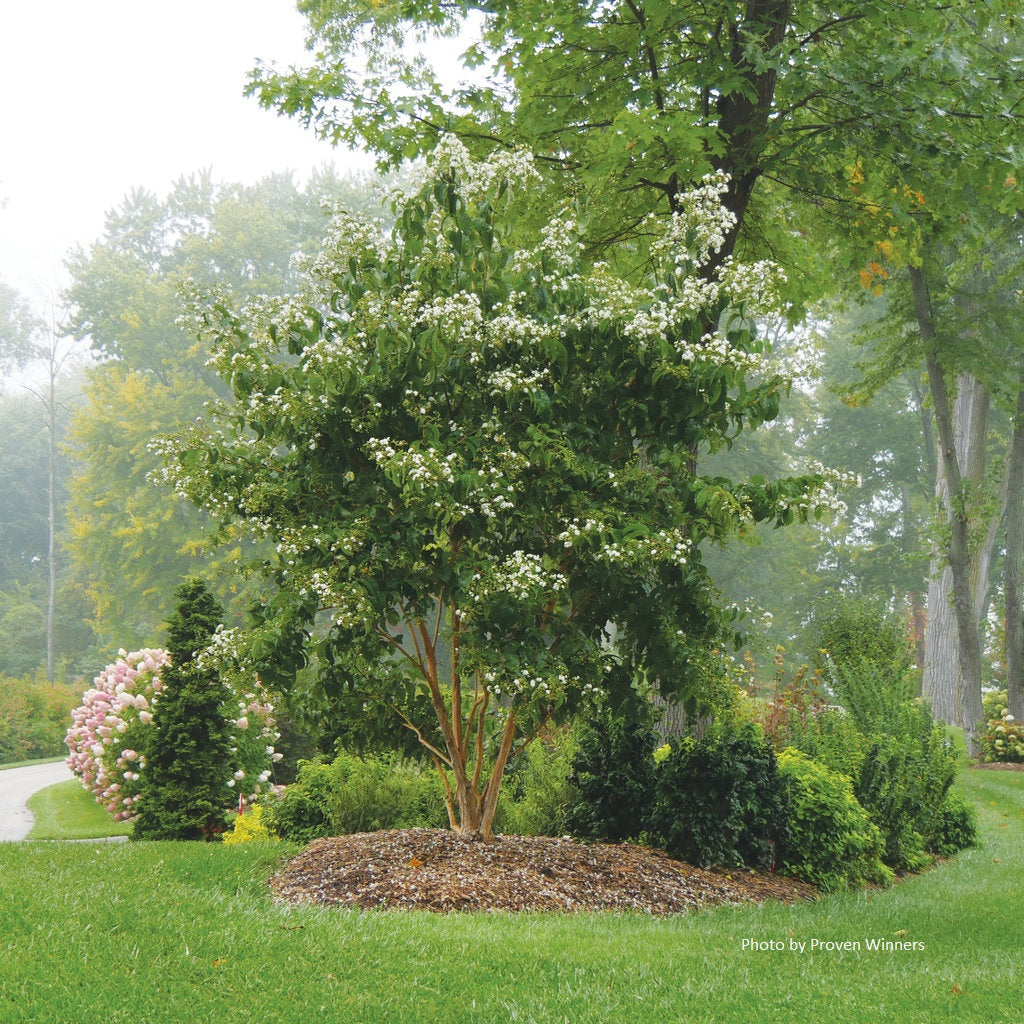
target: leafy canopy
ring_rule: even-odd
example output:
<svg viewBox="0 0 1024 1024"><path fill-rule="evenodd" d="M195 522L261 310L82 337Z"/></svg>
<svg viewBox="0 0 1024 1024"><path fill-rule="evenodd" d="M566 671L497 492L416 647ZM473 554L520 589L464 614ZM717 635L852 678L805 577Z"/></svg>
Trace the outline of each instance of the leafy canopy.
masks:
<svg viewBox="0 0 1024 1024"><path fill-rule="evenodd" d="M570 209L538 229L530 203L537 176L531 158L519 152L475 163L459 143L447 138L418 193L395 200L396 225L389 237L364 220L340 212L324 250L307 264L303 290L292 298L249 302L240 308L196 296L193 329L213 344L213 364L234 390L209 421L166 443L166 479L225 526L241 524L276 543L276 555L260 566L275 587L248 634L220 633L217 644L227 657L259 662L265 681L283 684L312 657L324 691L361 734L402 723L414 732L451 780L452 824L482 830L513 740L603 694L621 703L644 677L691 705L711 700L725 625L699 549L756 520L788 521L824 509L821 474L776 482L700 477L694 470L696 453L719 447L776 415L783 380L772 372L750 315L772 297L774 270L725 262L710 277L703 273L733 221L719 201L726 182L715 176L687 195L671 222L649 226L649 247L633 254L652 271L636 283L583 261L587 224Z"/></svg>

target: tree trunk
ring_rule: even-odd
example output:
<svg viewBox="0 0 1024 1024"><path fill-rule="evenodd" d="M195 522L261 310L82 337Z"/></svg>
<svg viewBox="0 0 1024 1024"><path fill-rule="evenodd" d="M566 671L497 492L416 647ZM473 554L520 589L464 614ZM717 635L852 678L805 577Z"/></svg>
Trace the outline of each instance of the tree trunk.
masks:
<svg viewBox="0 0 1024 1024"><path fill-rule="evenodd" d="M1024 389L1018 393L1014 426L1010 449L1006 493L1006 531L1005 606L1008 711L1018 720L1024 720L1024 608L1022 604L1022 588L1024 573Z"/></svg>
<svg viewBox="0 0 1024 1024"><path fill-rule="evenodd" d="M957 655L954 661L960 673L940 679L932 676L931 683L951 687L954 723L964 728L969 753L975 757L979 751L978 732L982 719L981 696L981 648L976 598L978 579L973 579L967 503L967 480L962 474L961 460L958 456L956 431L950 405L944 369L935 350L934 327L928 290L922 271L912 267L910 273L919 328L926 355L926 363L939 442L940 461L946 484L946 512L949 529L948 564L952 588ZM978 414L966 438L969 447L973 436L984 436L980 423L983 413L987 418L987 395L978 398Z"/></svg>
<svg viewBox="0 0 1024 1024"><path fill-rule="evenodd" d="M922 692L930 700L935 718L959 726L959 694L962 690L953 595L953 577L947 550L933 552L928 593L928 617L925 634L925 653ZM971 375L963 374L958 381L958 390L953 411L954 450L963 479L976 486L983 484L985 473L985 447L990 402L988 393ZM969 572L971 580L971 599L976 622L980 622L989 584L989 568L995 531L989 529L983 546L971 553ZM949 509L949 491L944 462L940 459L937 465L936 498L940 508Z"/></svg>

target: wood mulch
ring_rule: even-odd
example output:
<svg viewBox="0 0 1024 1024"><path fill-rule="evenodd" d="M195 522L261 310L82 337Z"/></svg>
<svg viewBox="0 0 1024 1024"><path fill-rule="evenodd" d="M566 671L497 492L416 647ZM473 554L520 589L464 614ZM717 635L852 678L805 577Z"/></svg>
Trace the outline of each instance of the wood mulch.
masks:
<svg viewBox="0 0 1024 1024"><path fill-rule="evenodd" d="M987 770L1016 771L1024 771L1024 763L1014 762L980 762L970 766L973 768Z"/></svg>
<svg viewBox="0 0 1024 1024"><path fill-rule="evenodd" d="M481 842L444 829L406 829L318 839L284 865L269 883L278 898L286 902L369 909L417 909L437 912L598 911L637 911L657 915L678 914L714 904L735 904L773 900L788 902L814 899L818 891L806 883L765 872L704 870L673 860L660 851L631 844L580 843L566 838L500 836L491 842Z"/></svg>

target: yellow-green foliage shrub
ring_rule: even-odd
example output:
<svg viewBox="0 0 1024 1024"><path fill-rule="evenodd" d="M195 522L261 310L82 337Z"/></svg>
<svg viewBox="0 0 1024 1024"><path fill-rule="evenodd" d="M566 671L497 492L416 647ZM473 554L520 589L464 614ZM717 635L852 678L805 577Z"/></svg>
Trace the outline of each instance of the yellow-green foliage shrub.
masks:
<svg viewBox="0 0 1024 1024"><path fill-rule="evenodd" d="M236 817L231 830L223 835L223 844L235 844L252 841L270 841L279 839L269 828L265 819L262 806L257 805L250 808Z"/></svg>
<svg viewBox="0 0 1024 1024"><path fill-rule="evenodd" d="M789 810L788 830L777 851L777 865L781 870L827 890L845 889L867 882L887 884L893 880L893 873L881 860L884 849L883 835L856 798L851 780L815 761L795 749L787 748L777 756L778 771L787 791Z"/></svg>

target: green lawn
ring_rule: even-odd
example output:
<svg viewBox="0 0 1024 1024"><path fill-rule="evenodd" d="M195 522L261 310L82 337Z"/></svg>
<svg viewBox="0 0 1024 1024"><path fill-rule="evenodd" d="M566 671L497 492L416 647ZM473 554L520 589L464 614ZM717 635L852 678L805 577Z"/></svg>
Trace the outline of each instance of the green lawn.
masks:
<svg viewBox="0 0 1024 1024"><path fill-rule="evenodd" d="M984 846L886 891L831 896L811 905L726 908L669 920L614 915L448 916L287 908L271 903L264 882L280 853L280 847L170 844L0 844L0 1019L7 1024L66 1024L87 1017L109 1024L182 1024L240 1020L271 1024L386 1022L563 1022L746 1024L1021 1024L1023 1013L1019 912L1024 863L1024 774L974 771L961 785L979 807ZM869 951L867 939L924 943L917 950ZM811 940L861 943L861 949L810 950ZM744 939L781 944L775 952L744 949Z"/></svg>
<svg viewBox="0 0 1024 1024"><path fill-rule="evenodd" d="M87 839L127 835L131 832L131 825L114 822L111 815L97 802L91 793L85 790L79 780L73 779L41 790L28 800L28 807L34 817L34 823L29 838L35 840L68 839Z"/></svg>

